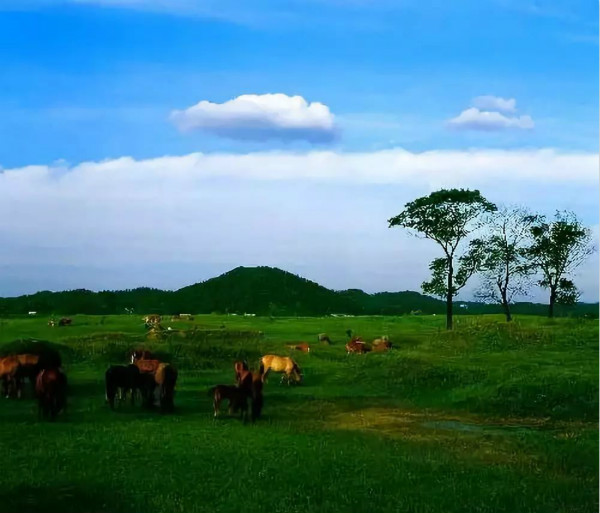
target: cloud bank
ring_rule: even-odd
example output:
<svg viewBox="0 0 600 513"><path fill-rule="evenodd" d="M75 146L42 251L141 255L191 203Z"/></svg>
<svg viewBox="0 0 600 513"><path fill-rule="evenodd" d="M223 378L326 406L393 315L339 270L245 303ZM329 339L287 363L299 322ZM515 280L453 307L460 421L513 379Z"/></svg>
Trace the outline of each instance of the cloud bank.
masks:
<svg viewBox="0 0 600 513"><path fill-rule="evenodd" d="M288 96L284 94L266 94L262 95L246 94L220 104L207 101L202 101L184 110L173 110L169 119L183 132L201 130L218 136L246 140L264 140L271 139L294 140L301 139L316 143L332 141L336 135L336 128L333 115L327 106L318 102L309 103L301 96Z"/></svg>
<svg viewBox="0 0 600 513"><path fill-rule="evenodd" d="M86 287L100 289L146 286L172 288L203 280L239 265L273 265L295 272L333 288L359 287L369 291L418 289L429 273L427 263L438 254L434 242L411 238L401 229L388 229L386 220L400 211L405 203L441 187L477 187L491 202L525 204L535 211L552 216L555 209L573 209L588 225L597 224L598 155L582 153L563 153L552 150L520 151L434 151L418 153L397 149L369 153L305 152L259 152L242 155L198 153L141 160L126 157L98 162L86 162L73 166L29 166L0 172L0 247L0 297L48 288ZM596 254L578 278L586 301L598 296L598 262Z"/></svg>

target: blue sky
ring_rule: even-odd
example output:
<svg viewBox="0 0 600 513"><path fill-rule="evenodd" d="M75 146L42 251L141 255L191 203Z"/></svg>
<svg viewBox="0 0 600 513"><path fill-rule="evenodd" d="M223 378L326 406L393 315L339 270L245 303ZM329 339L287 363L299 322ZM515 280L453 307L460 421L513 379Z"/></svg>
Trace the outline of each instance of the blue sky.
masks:
<svg viewBox="0 0 600 513"><path fill-rule="evenodd" d="M38 165L76 181L78 164L132 157L131 167L124 166L116 180L131 185L134 165L169 155L182 158L196 152L223 157L276 154L309 155L314 152L330 152L339 156L361 154L376 161L381 152L400 150L411 152L463 152L466 158L474 151L534 152L543 148L574 158L598 156L598 5L594 2L519 1L505 0L443 2L318 0L282 2L159 0L1 0L0 5L0 109L0 168L18 170L24 180L33 176L29 166ZM0 268L7 270L0 279L0 295L28 292L41 288L102 287L96 270L99 266L118 279L104 281L106 288L146 284L172 288L212 276L220 267L249 263L267 263L302 272L310 278L338 288L358 286L371 290L414 288L427 276L426 266L414 276L396 276L397 288L388 286L393 273L390 242L390 270L381 278L375 261L372 280L364 276L358 262L346 261L343 274L316 253L297 259L271 259L266 252L226 253L209 258L199 253L178 268L175 257L154 255L125 273L121 262L93 263L83 238L64 243L58 253L40 247L36 232L14 244L19 220L11 220L0 233L9 244L40 255L26 264L18 250L0 252ZM171 117L174 110L184 111L203 101L218 105L244 95L276 94L322 103L332 116L312 117L306 122L319 124L335 117L336 135L322 141L305 136L315 125L293 133L277 124L275 136L246 120L242 132L259 134L256 138L239 137L241 127L207 128L205 123L228 123L222 117L206 119L206 111L193 121L206 128L180 131ZM598 226L597 165L581 181L550 180L540 188L544 196L524 195L519 167L507 171L504 202L521 201L551 215L556 208L572 208L590 226ZM249 183L239 174L225 183L208 179L196 185L203 190L236 190L244 183L249 209L295 204L300 184L325 203L322 182L296 177L295 186L275 180ZM341 203L361 195L367 209L382 198L391 203L380 215L394 214L409 200L403 180L377 185L365 179L360 186L338 177L330 197ZM484 95L516 100L515 110L493 112L497 123L482 129L479 110L476 122L453 129L448 122L474 106L474 99ZM39 192L22 192L21 201L32 204L42 218L52 217L39 198L52 202L56 190L38 182ZM312 211L313 223L295 244L304 248L322 232L323 219ZM82 205L74 217L87 220L78 234L103 221L101 214ZM72 280L47 279L44 268L73 268ZM598 296L597 257L585 280L594 282L589 298ZM80 194L94 197L98 189L79 181ZM169 200L154 199L165 216L172 212ZM269 244L280 245L283 235L276 231ZM416 194L429 192L430 182L414 189ZM133 254L135 247L124 244L122 254ZM141 209L129 213L142 219L148 214ZM232 237L226 225L214 231ZM487 185L490 194L498 194L497 186ZM33 265L39 276L29 278Z"/></svg>

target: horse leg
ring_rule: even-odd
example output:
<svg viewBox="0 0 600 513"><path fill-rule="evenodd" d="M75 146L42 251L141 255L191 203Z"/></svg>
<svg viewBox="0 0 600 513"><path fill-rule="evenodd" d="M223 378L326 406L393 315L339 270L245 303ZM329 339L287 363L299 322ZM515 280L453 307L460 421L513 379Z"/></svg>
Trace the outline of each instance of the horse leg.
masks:
<svg viewBox="0 0 600 513"><path fill-rule="evenodd" d="M215 396L213 400L214 416L214 418L218 417L218 413L220 405L220 402L216 395Z"/></svg>

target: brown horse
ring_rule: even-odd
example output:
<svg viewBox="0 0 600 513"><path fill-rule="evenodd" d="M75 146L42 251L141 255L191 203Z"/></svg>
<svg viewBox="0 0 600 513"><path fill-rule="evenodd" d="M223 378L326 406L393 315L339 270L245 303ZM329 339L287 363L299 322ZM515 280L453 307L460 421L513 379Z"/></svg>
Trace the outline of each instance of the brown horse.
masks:
<svg viewBox="0 0 600 513"><path fill-rule="evenodd" d="M36 380L36 393L38 400L38 418L48 418L52 421L60 411L66 409L66 398L67 378L60 368L41 369Z"/></svg>
<svg viewBox="0 0 600 513"><path fill-rule="evenodd" d="M159 386L159 399L161 411L166 412L172 412L174 409L174 400L175 388L178 375L177 371L170 363L160 363L154 375L156 384Z"/></svg>
<svg viewBox="0 0 600 513"><path fill-rule="evenodd" d="M248 364L245 360L243 361L236 361L234 364L235 378L236 384L240 384L241 377L243 372L249 370L249 368Z"/></svg>
<svg viewBox="0 0 600 513"><path fill-rule="evenodd" d="M242 420L246 423L248 411L248 394L245 388L229 385L217 385L209 389L208 395L213 397L214 417L217 418L220 410L220 405L223 400L228 400L229 404L229 413L230 415L234 414L237 410L241 410Z"/></svg>
<svg viewBox="0 0 600 513"><path fill-rule="evenodd" d="M296 345L290 345L286 346L290 349L304 352L309 353L311 349L309 344L307 343L300 343Z"/></svg>
<svg viewBox="0 0 600 513"><path fill-rule="evenodd" d="M365 342L359 339L354 339L354 337L351 341L346 344L347 354L354 353L366 353L370 351L370 349Z"/></svg>
<svg viewBox="0 0 600 513"><path fill-rule="evenodd" d="M383 340L376 344L375 345L375 341L374 341L372 350L375 352L384 352L389 350L392 348L392 344L387 340ZM378 340L380 339L375 339Z"/></svg>
<svg viewBox="0 0 600 513"><path fill-rule="evenodd" d="M261 366L258 372L252 372L248 370L246 362L242 363L246 364L246 368L238 371L239 366L237 366L243 362L236 362L235 364L236 372L236 380L238 388L244 390L247 396L251 397L252 409L252 420L253 422L260 417L264 401L262 392L263 386L263 367Z"/></svg>
<svg viewBox="0 0 600 513"><path fill-rule="evenodd" d="M73 319L69 318L64 317L66 318L61 318L58 322L58 326L67 326L72 325L72 320Z"/></svg>
<svg viewBox="0 0 600 513"><path fill-rule="evenodd" d="M295 383L301 383L303 378L301 371L296 362L292 358L273 355L266 355L261 358L260 369L262 376L262 382L264 383L269 372L272 371L278 373L283 373L281 382L287 378L288 387L293 376Z"/></svg>
<svg viewBox="0 0 600 513"><path fill-rule="evenodd" d="M20 364L17 356L13 355L0 358L0 378L2 381L2 392L5 397L8 398L15 395L20 398L21 394L21 389L19 376Z"/></svg>

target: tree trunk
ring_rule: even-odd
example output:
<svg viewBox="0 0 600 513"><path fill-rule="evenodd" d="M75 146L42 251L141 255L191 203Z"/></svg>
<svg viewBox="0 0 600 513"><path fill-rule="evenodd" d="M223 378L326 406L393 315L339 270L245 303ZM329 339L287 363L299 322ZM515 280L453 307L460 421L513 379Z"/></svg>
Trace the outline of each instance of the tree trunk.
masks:
<svg viewBox="0 0 600 513"><path fill-rule="evenodd" d="M505 290L502 293L502 305L505 313L506 319L507 323L508 322L512 321L512 316L510 310L510 306L507 299Z"/></svg>
<svg viewBox="0 0 600 513"><path fill-rule="evenodd" d="M548 313L549 318L553 318L554 316L554 307L556 300L556 288L555 286L551 286L550 290L551 290L550 296L549 311L549 315Z"/></svg>
<svg viewBox="0 0 600 513"><path fill-rule="evenodd" d="M449 269L447 286L448 286L446 302L447 316L447 330L453 330L453 318L452 303L453 295L452 291L453 281L453 263L451 258L449 258Z"/></svg>

